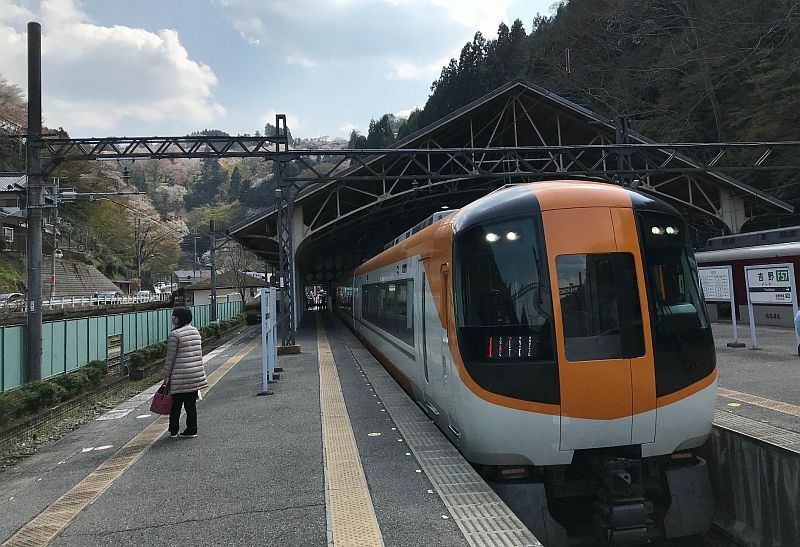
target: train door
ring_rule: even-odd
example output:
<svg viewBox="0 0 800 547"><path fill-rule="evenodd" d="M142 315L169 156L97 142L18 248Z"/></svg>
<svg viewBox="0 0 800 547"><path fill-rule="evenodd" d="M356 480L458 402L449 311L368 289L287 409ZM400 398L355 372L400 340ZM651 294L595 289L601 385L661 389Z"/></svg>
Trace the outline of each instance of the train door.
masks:
<svg viewBox="0 0 800 547"><path fill-rule="evenodd" d="M433 416L437 416L439 412L433 396L431 379L429 348L429 334L431 327L437 325L436 316L436 309L428 299L429 285L426 276L424 259L419 259L417 267L418 285L421 289L417 292L420 296L416 308L420 312L417 332L419 332L418 344L420 357L421 379L420 384L422 388L423 396L422 402Z"/></svg>
<svg viewBox="0 0 800 547"><path fill-rule="evenodd" d="M437 418L444 428L450 425L449 419L451 382L450 373L450 359L449 340L447 326L449 319L449 264L442 264L439 269L441 284L439 288L441 292L439 296L443 313L442 320L437 319L438 330L440 343L439 350L436 355L436 362L430 362L434 378L432 380L434 400L438 411Z"/></svg>
<svg viewBox="0 0 800 547"><path fill-rule="evenodd" d="M557 337L561 406L561 450L570 450L631 444L634 430L634 408L640 406L644 381L641 369L633 370L631 361L638 361L646 354L640 293L643 277L632 211L605 207L543 211L543 222L547 240L547 250L554 301L554 315ZM627 212L630 222L622 222Z"/></svg>

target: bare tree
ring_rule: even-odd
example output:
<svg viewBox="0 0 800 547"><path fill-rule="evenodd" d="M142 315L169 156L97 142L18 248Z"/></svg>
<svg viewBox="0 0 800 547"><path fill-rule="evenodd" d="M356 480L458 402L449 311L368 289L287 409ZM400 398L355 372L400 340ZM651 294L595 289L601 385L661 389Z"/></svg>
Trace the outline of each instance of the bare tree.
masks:
<svg viewBox="0 0 800 547"><path fill-rule="evenodd" d="M260 264L255 254L248 250L239 243L230 240L220 251L220 267L233 282L243 301L246 299L247 280L248 278L247 271L252 271Z"/></svg>

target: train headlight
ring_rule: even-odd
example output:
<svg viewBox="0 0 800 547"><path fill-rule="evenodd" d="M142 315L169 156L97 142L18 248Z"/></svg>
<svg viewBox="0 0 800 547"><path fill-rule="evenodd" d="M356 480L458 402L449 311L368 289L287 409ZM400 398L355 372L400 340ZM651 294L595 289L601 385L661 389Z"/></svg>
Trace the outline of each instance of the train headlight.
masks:
<svg viewBox="0 0 800 547"><path fill-rule="evenodd" d="M506 239L510 241L515 241L519 239L519 235L515 232L511 231L506 234Z"/></svg>
<svg viewBox="0 0 800 547"><path fill-rule="evenodd" d="M668 226L665 230L668 235L676 235L680 232L679 231L677 227Z"/></svg>
<svg viewBox="0 0 800 547"><path fill-rule="evenodd" d="M665 233L665 229L663 227L653 226L651 229L652 234L657 235L662 235Z"/></svg>
<svg viewBox="0 0 800 547"><path fill-rule="evenodd" d="M491 233L487 233L485 237L487 241L492 243L498 241L500 237L499 236L498 234L489 232Z"/></svg>

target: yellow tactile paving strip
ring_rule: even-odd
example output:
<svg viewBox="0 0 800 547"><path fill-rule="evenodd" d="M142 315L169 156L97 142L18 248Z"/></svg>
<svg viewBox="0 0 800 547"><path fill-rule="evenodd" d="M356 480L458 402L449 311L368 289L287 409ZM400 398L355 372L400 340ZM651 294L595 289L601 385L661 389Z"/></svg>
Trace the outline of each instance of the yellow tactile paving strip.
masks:
<svg viewBox="0 0 800 547"><path fill-rule="evenodd" d="M341 389L337 371L320 315L317 316L318 354L320 373L320 399L326 486L326 500L328 507L329 532L332 536L332 544L336 546L383 546L383 540L377 520Z"/></svg>
<svg viewBox="0 0 800 547"><path fill-rule="evenodd" d="M99 496L155 443L159 438L163 437L168 424L169 416L161 416L152 423L70 490L43 511L3 543L3 547L35 547L47 545L57 535L87 506ZM259 344L258 339L247 345L208 376L209 387L205 389L204 395L234 366Z"/></svg>
<svg viewBox="0 0 800 547"><path fill-rule="evenodd" d="M750 394L722 388L718 388L718 396L742 402L779 412L793 416L800 417L800 406L774 400Z"/></svg>

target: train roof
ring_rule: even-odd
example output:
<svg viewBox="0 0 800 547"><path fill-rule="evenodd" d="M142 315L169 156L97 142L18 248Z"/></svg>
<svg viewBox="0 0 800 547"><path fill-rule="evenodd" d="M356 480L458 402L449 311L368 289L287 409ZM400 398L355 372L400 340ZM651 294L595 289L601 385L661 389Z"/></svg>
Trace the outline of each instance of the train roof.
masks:
<svg viewBox="0 0 800 547"><path fill-rule="evenodd" d="M436 212L395 238L384 246L384 250L389 248L404 240L423 229L444 218L458 211L460 209L449 209Z"/></svg>
<svg viewBox="0 0 800 547"><path fill-rule="evenodd" d="M698 264L731 262L733 261L783 257L796 256L800 255L800 242L791 242L726 249L701 251L696 253L695 257Z"/></svg>
<svg viewBox="0 0 800 547"><path fill-rule="evenodd" d="M704 251L727 249L768 245L779 243L792 243L800 240L800 226L790 226L779 228L721 236L708 239L705 246Z"/></svg>
<svg viewBox="0 0 800 547"><path fill-rule="evenodd" d="M480 223L498 218L534 213L550 209L582 208L592 206L625 207L662 213L680 217L679 211L671 205L662 200L635 190L615 184L585 180L558 180L523 183L507 185L461 208L454 218L456 232Z"/></svg>

